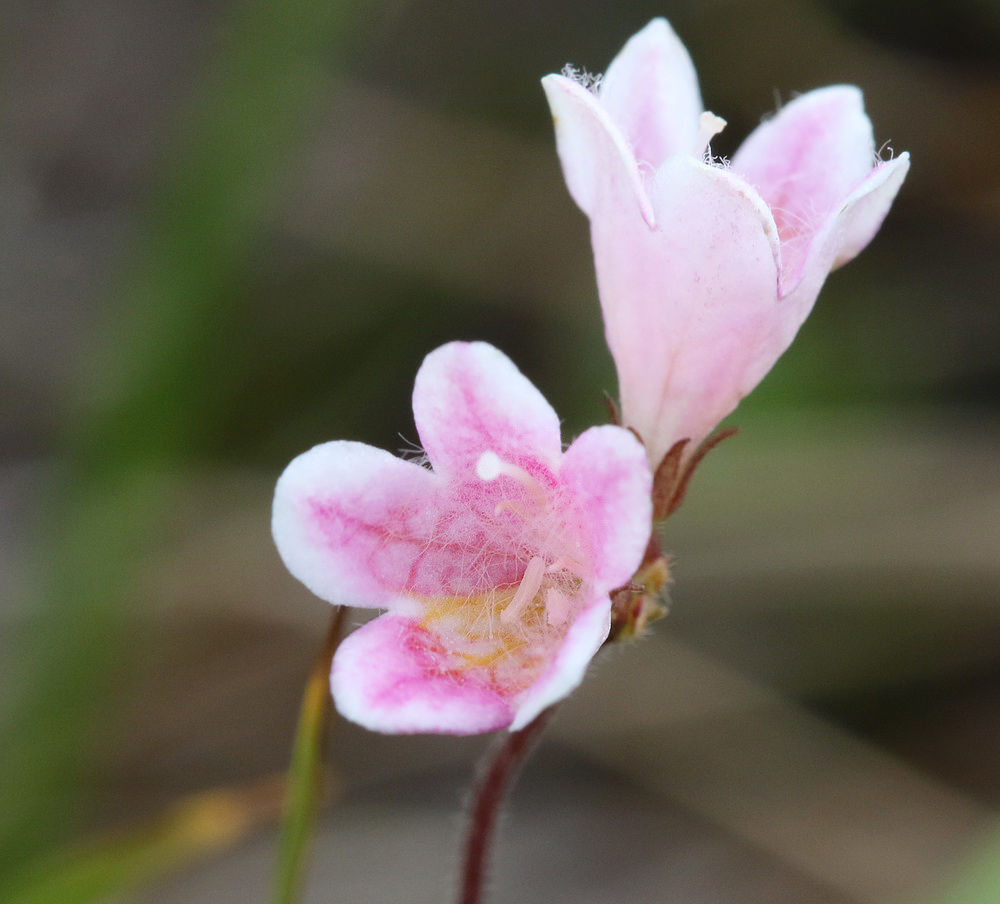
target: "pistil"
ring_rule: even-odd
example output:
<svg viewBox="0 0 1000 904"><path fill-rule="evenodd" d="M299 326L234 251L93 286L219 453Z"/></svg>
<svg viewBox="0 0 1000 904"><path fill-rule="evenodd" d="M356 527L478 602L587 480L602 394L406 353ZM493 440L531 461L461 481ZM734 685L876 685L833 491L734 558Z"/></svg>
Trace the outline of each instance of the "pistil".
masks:
<svg viewBox="0 0 1000 904"><path fill-rule="evenodd" d="M548 504L548 499L545 490L537 480L524 469L517 465L503 460L492 451L485 451L479 458L476 464L476 473L479 478L485 481L492 481L504 476L511 478L523 486L537 503L544 508ZM515 510L514 505L505 500L498 505L499 510L501 506Z"/></svg>

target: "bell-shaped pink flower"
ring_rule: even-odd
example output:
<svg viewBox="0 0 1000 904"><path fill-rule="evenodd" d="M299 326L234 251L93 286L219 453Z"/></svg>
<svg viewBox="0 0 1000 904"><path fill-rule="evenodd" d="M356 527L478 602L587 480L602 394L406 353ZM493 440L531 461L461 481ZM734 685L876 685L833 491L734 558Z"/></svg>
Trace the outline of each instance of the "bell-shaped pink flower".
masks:
<svg viewBox="0 0 1000 904"><path fill-rule="evenodd" d="M289 571L321 598L335 603L389 610L344 639L334 658L330 685L342 715L371 729L392 733L431 732L466 734L523 726L579 683L588 664L610 632L611 591L627 583L640 563L651 532L651 472L642 446L625 428L597 427L584 432L564 453L558 417L540 393L500 351L484 343L451 343L429 354L417 375L413 397L414 417L430 468L360 443L341 441L318 446L293 460L277 483L272 534Z"/></svg>
<svg viewBox="0 0 1000 904"><path fill-rule="evenodd" d="M860 252L879 228L908 170L908 154L883 162L877 160L871 127L858 88L836 85L801 95L754 131L727 165L711 159L707 143L726 123L702 108L696 75L688 53L665 20L656 19L629 40L596 86L573 76L549 75L543 81L555 122L558 151L571 195L590 219L597 278L608 342L617 367L623 423L640 433L654 467L674 443L687 438L693 450L775 364L807 316L829 271Z"/></svg>

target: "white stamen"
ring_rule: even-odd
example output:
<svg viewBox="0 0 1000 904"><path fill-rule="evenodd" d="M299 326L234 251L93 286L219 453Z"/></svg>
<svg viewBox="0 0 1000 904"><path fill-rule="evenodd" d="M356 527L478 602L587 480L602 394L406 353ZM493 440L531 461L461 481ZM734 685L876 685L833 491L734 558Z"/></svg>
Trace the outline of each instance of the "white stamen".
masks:
<svg viewBox="0 0 1000 904"><path fill-rule="evenodd" d="M546 611L548 624L554 627L561 625L567 620L570 608L570 600L558 590L554 588L548 588L545 593Z"/></svg>
<svg viewBox="0 0 1000 904"><path fill-rule="evenodd" d="M724 119L708 111L704 111L700 116L699 123L700 128L697 143L698 148L703 156L708 151L709 145L713 137L721 132L727 123Z"/></svg>
<svg viewBox="0 0 1000 904"><path fill-rule="evenodd" d="M478 459L476 465L476 473L479 478L486 481L491 481L503 476L509 477L522 485L535 499L540 505L545 506L547 502L547 497L544 489L535 478L524 469L517 465L504 461L492 451L485 451Z"/></svg>
<svg viewBox="0 0 1000 904"><path fill-rule="evenodd" d="M529 603L533 601L541 585L545 569L545 563L543 558L536 556L531 559L526 567L521 581L511 601L501 614L501 622L508 623L515 620Z"/></svg>

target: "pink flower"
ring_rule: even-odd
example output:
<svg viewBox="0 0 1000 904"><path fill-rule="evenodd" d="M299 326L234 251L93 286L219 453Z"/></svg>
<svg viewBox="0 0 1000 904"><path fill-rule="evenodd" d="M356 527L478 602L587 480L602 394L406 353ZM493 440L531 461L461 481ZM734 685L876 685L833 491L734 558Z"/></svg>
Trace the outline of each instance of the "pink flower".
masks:
<svg viewBox="0 0 1000 904"><path fill-rule="evenodd" d="M640 563L651 531L651 475L643 448L627 430L610 426L588 429L563 453L558 417L540 393L503 354L488 344L455 342L428 354L417 376L413 396L415 422L430 468L360 443L339 441L318 446L293 460L279 480L274 501L273 535L289 571L320 597L339 604L389 609L347 637L335 655L330 683L338 710L347 718L378 731L467 734L524 726L546 707L571 692L611 627L609 592L628 582Z"/></svg>
<svg viewBox="0 0 1000 904"><path fill-rule="evenodd" d="M641 434L654 467L675 442L689 437L693 450L768 372L806 318L829 271L854 257L871 240L886 215L909 167L908 154L882 163L876 159L871 125L857 87L834 86L803 94L755 130L727 165L713 160L706 147L725 122L703 109L691 58L665 20L656 19L629 40L597 86L587 77L549 75L543 81L555 122L558 151L571 195L590 219L598 285L609 345L617 367L624 423Z"/></svg>

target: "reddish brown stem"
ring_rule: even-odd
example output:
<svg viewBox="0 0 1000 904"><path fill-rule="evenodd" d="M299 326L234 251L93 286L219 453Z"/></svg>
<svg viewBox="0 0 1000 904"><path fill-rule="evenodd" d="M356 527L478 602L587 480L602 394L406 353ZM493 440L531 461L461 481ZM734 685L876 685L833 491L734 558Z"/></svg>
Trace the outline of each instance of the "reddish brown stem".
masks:
<svg viewBox="0 0 1000 904"><path fill-rule="evenodd" d="M484 891L488 860L500 810L523 764L548 722L556 707L552 706L542 712L524 728L507 735L502 744L493 751L487 767L475 789L472 808L470 813L465 843L461 882L457 904L480 904Z"/></svg>

